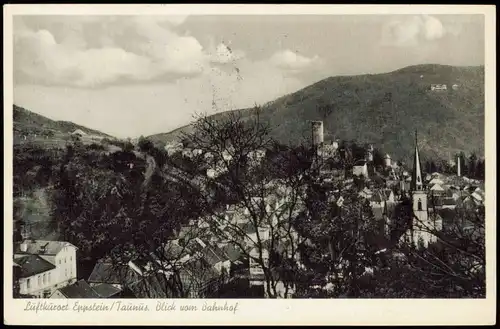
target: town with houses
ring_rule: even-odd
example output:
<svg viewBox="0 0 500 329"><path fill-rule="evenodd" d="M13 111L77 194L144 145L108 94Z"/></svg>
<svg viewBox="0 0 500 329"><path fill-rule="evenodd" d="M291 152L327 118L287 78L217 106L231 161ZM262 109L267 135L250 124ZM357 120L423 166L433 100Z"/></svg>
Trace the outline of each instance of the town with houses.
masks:
<svg viewBox="0 0 500 329"><path fill-rule="evenodd" d="M279 218L274 216L269 224L255 227L249 219L248 209L229 203L220 215L193 221L177 229L176 236L168 238L161 246L161 253L177 261L165 266L160 259L155 262L138 259L118 266L109 259L102 259L95 263L90 275L84 276L78 272L78 254L79 246L65 241L45 241L31 239L27 233L21 242L16 244L13 261L14 281L14 295L21 298L158 298L171 297L165 287L174 273L178 274L187 298L220 297L231 296L232 283L244 279L251 296L259 297L267 295L263 269L259 263L254 261L263 252L262 259L267 260L266 248L255 248L255 240L265 246L269 242L273 226ZM424 248L437 240L436 236L422 229L420 224L439 231L448 225L450 214L458 205L474 207L484 205L484 182L466 177L461 172L460 161L456 162L456 173L452 175L438 172L425 172L421 163L417 135L413 155L413 163L407 168L402 167L387 154L384 158L384 185L374 184L373 173L373 145L368 145L364 159L356 159L352 167L352 176L323 166L326 159L342 151L338 140L325 141L323 135L323 121L311 121L312 146L316 148L316 164L325 183L340 179L347 186L353 183L355 179L363 179L364 185L358 194L369 203L381 235L390 235L389 228L394 219L393 209L406 198L411 201L411 211L417 220L399 239L421 244ZM164 148L169 155L180 154L187 158L202 155L211 167L206 170L206 177L214 178L223 173L224 167L213 161L210 153L202 154L202 150L189 148L180 143L170 143ZM271 213L287 203L288 192L277 179L268 185L273 192L263 200L256 197L255 202L264 202L266 211ZM266 150L257 150L250 153L248 158L257 165L265 156ZM278 282L276 289L281 297L293 294L293 287L286 289L284 284ZM342 207L343 197L339 191L332 191L330 201ZM242 239L235 242L233 228L243 231ZM293 241L300 241L300 235L293 228L289 229ZM232 152L228 149L222 160L231 161ZM86 139L87 134L78 129L73 134ZM298 253L290 248L290 243L283 242L282 248ZM446 85L433 85L432 90L446 89ZM381 246L380 252L390 252L390 248ZM367 267L365 275L370 275L374 270ZM300 253L294 258L300 264ZM214 224L218 234L213 234Z"/></svg>

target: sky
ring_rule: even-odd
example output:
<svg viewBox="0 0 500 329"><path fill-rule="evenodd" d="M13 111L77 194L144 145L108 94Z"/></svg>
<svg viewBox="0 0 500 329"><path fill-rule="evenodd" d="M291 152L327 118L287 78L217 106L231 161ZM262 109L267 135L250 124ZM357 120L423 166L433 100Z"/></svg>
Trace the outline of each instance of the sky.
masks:
<svg viewBox="0 0 500 329"><path fill-rule="evenodd" d="M430 63L463 66L484 64L484 17L480 15L294 15L245 16L239 15L211 16L105 16L32 15L14 17L14 104L56 120L68 120L121 138L167 132L189 123L196 114L230 110L262 104L331 76L389 72L410 65Z"/></svg>

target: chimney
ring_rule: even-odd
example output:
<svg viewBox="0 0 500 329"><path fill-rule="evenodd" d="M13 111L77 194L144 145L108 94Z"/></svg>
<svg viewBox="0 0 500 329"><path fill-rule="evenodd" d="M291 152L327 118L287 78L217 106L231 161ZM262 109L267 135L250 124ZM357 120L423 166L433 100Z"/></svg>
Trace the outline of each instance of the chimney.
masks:
<svg viewBox="0 0 500 329"><path fill-rule="evenodd" d="M28 246L26 241L24 241L20 244L20 248L21 252L26 252L27 250L27 248Z"/></svg>

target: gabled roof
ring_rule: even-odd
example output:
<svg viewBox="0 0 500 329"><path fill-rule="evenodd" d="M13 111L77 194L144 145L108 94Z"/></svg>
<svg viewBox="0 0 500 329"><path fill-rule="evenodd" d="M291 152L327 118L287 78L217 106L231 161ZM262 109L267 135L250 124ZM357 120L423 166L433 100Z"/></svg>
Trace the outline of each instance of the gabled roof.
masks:
<svg viewBox="0 0 500 329"><path fill-rule="evenodd" d="M231 244L226 244L222 249L222 250L227 256L229 260L233 262L237 260L241 257L241 253L236 247Z"/></svg>
<svg viewBox="0 0 500 329"><path fill-rule="evenodd" d="M20 278L26 278L31 276L49 271L55 268L55 266L49 262L40 257L36 255L27 255L14 260L15 264L20 265Z"/></svg>
<svg viewBox="0 0 500 329"><path fill-rule="evenodd" d="M384 198L380 192L376 192L378 193L374 193L370 199L371 202L376 202L380 203L384 201L385 201L385 196Z"/></svg>
<svg viewBox="0 0 500 329"><path fill-rule="evenodd" d="M76 129L76 130L72 132L72 134L87 135L85 132L80 129Z"/></svg>
<svg viewBox="0 0 500 329"><path fill-rule="evenodd" d="M436 184L434 185L429 189L432 191L445 191L443 187L440 186L442 185Z"/></svg>
<svg viewBox="0 0 500 329"><path fill-rule="evenodd" d="M444 183L441 179L437 178L434 178L427 184L431 185L440 184L438 185L443 185Z"/></svg>
<svg viewBox="0 0 500 329"><path fill-rule="evenodd" d="M93 283L124 284L128 282L135 282L139 278L138 274L127 265L116 265L109 262L103 261L98 261L88 279L88 282Z"/></svg>
<svg viewBox="0 0 500 329"><path fill-rule="evenodd" d="M68 242L62 241L57 241L35 240L26 240L22 242L27 245L27 249L23 252L20 248L21 244L16 244L15 249L15 254L26 254L47 255L57 255L65 246L69 246L77 249L75 246Z"/></svg>
<svg viewBox="0 0 500 329"><path fill-rule="evenodd" d="M169 297L168 293L170 289L165 277L163 274L153 274L143 277L139 280L126 286L133 294L137 298L164 298Z"/></svg>
<svg viewBox="0 0 500 329"><path fill-rule="evenodd" d="M473 192L471 195L473 198L479 201L483 201L483 196L476 192Z"/></svg>
<svg viewBox="0 0 500 329"><path fill-rule="evenodd" d="M443 205L456 205L456 203L455 199L451 198L443 198Z"/></svg>
<svg viewBox="0 0 500 329"><path fill-rule="evenodd" d="M109 298L114 296L121 292L122 290L110 284L106 283L102 283L92 287L97 294L102 298Z"/></svg>
<svg viewBox="0 0 500 329"><path fill-rule="evenodd" d="M354 163L354 167L362 167L366 165L366 160L360 159L362 160L358 160Z"/></svg>
<svg viewBox="0 0 500 329"><path fill-rule="evenodd" d="M198 258L200 259L195 259L185 264L185 266L179 271L185 275L181 276L187 278L187 282L195 282L202 285L207 283L212 280L217 278L220 274L216 271L214 267L209 264L204 258Z"/></svg>
<svg viewBox="0 0 500 329"><path fill-rule="evenodd" d="M203 255L208 262L212 265L225 261L229 259L228 255L220 248L215 244L213 243L207 243L206 246L202 252Z"/></svg>
<svg viewBox="0 0 500 329"><path fill-rule="evenodd" d="M101 298L85 280L80 280L72 284L59 289L58 289L65 297L70 298Z"/></svg>
<svg viewBox="0 0 500 329"><path fill-rule="evenodd" d="M390 194L394 194L394 192L393 191L389 189L385 189L384 191L383 189L383 192L387 199L392 195Z"/></svg>

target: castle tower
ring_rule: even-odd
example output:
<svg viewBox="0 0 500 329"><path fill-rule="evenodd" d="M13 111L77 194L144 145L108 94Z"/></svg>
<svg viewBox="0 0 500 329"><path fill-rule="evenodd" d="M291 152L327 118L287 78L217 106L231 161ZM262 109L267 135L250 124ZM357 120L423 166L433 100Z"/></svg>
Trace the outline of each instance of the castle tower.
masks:
<svg viewBox="0 0 500 329"><path fill-rule="evenodd" d="M313 148L314 147L319 147L323 144L324 140L324 135L323 122L321 121L311 121L312 141Z"/></svg>

